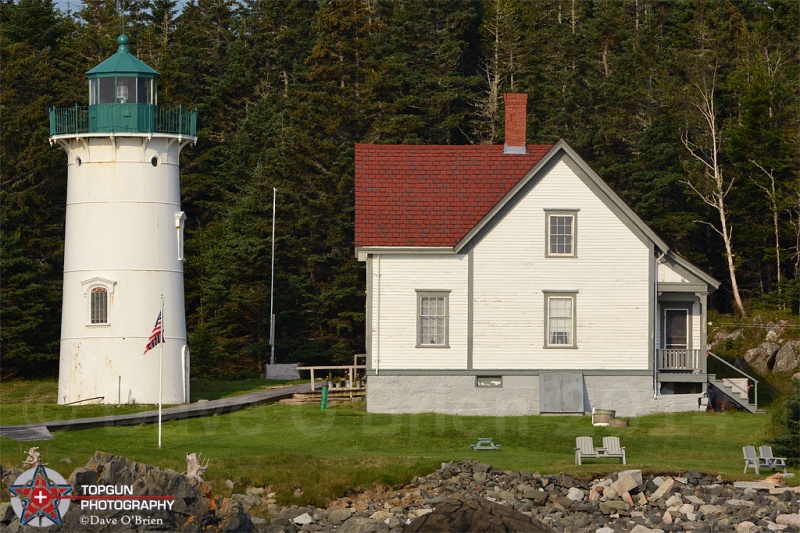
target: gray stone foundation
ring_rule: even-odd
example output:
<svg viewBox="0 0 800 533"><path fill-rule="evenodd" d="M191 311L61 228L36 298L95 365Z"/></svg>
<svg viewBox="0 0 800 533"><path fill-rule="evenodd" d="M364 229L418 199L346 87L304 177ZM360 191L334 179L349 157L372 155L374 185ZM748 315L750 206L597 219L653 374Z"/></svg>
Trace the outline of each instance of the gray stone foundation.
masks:
<svg viewBox="0 0 800 533"><path fill-rule="evenodd" d="M520 416L540 414L538 375L504 375L502 388L477 388L475 376L461 375L400 376L399 375L369 375L367 390L367 411L373 413L432 413L485 416ZM594 408L615 410L618 418L641 416L659 412L676 412L704 410L705 406L698 405L701 394L663 395L654 398L652 376L640 375L584 375L584 411L588 414Z"/></svg>
<svg viewBox="0 0 800 533"><path fill-rule="evenodd" d="M375 413L434 413L484 416L517 416L538 414L539 408L538 376L503 376L503 388L477 388L475 382L475 376L402 376L370 375L367 379L367 411Z"/></svg>
<svg viewBox="0 0 800 533"><path fill-rule="evenodd" d="M699 402L701 394L660 395L655 399L653 393L653 376L600 376L584 375L584 403L587 412L591 412L592 408L607 409L615 410L617 418L642 416L654 413L679 412L705 410L705 406L700 407Z"/></svg>

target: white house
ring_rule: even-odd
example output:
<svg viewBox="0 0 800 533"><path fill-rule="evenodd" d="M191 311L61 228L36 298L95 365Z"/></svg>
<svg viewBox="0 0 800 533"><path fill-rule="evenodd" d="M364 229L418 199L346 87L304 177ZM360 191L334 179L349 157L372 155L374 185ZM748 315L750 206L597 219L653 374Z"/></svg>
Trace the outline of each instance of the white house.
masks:
<svg viewBox="0 0 800 533"><path fill-rule="evenodd" d="M371 412L394 413L429 412L480 415L526 415L544 413L588 413L594 408L615 409L618 416L705 409L707 389L706 351L707 297L720 283L679 256L635 214L564 140L552 145L525 145L526 94L507 94L506 99L506 142L504 146L355 145L356 256L367 265L366 343L368 384L367 409Z"/></svg>

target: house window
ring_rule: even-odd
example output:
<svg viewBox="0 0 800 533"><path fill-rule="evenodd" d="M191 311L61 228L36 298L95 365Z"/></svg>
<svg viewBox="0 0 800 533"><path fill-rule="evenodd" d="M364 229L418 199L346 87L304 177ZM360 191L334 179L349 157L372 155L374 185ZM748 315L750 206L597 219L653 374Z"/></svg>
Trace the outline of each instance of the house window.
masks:
<svg viewBox="0 0 800 533"><path fill-rule="evenodd" d="M481 388L502 388L503 384L503 380L502 376L476 376L476 387Z"/></svg>
<svg viewBox="0 0 800 533"><path fill-rule="evenodd" d="M108 323L108 291L104 288L100 287L96 287L91 290L90 313L90 320L91 324L104 324Z"/></svg>
<svg viewBox="0 0 800 533"><path fill-rule="evenodd" d="M574 257L576 254L576 231L577 211L548 211L546 215L547 223L547 244L546 257Z"/></svg>
<svg viewBox="0 0 800 533"><path fill-rule="evenodd" d="M546 336L545 347L564 347L568 348L575 347L575 294L545 294L545 301L546 325Z"/></svg>
<svg viewBox="0 0 800 533"><path fill-rule="evenodd" d="M418 291L418 324L417 347L448 347L448 301L449 291Z"/></svg>

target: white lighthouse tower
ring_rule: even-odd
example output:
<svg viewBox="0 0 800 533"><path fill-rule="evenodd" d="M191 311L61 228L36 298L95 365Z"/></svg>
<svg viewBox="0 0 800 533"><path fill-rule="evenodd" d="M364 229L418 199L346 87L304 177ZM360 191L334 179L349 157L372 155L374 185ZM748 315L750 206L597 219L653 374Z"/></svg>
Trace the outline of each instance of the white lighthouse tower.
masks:
<svg viewBox="0 0 800 533"><path fill-rule="evenodd" d="M127 49L128 37L118 37L118 50L113 56L89 71L89 106L50 110L51 144L58 143L68 155L68 177L58 404L82 402L93 403L186 403L189 399L189 363L185 319L183 272L183 236L185 216L180 207L179 156L184 146L196 142L196 112L157 105L157 72L133 56ZM163 343L143 354L163 304Z"/></svg>

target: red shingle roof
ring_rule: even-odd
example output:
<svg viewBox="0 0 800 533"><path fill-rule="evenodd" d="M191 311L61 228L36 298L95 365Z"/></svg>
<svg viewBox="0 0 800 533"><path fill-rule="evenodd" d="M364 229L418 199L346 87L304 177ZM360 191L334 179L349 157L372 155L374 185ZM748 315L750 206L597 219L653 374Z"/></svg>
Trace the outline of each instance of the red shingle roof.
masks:
<svg viewBox="0 0 800 533"><path fill-rule="evenodd" d="M383 246L454 247L521 179L550 149L553 145L527 145L527 154L503 154L503 145L443 146L419 145L379 145L357 144L355 155L355 247Z"/></svg>

